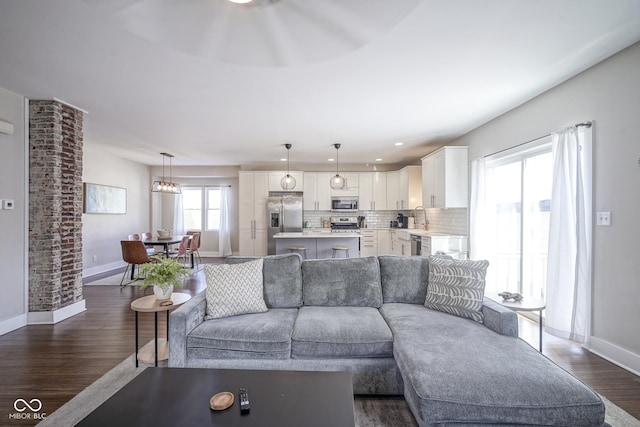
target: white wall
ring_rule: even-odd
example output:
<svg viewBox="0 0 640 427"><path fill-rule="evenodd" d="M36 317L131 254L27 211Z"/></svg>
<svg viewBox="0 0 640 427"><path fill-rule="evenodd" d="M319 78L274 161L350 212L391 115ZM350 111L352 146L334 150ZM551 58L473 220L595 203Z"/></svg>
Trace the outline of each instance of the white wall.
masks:
<svg viewBox="0 0 640 427"><path fill-rule="evenodd" d="M27 262L27 234L28 230L26 215L28 208L27 203L28 183L26 161L27 154L24 129L25 125L24 110L25 99L19 95L0 88L0 118L14 124L14 131L13 135L0 134L0 199L13 199L15 203L15 210L0 210L0 234L2 241L0 248L0 269L2 273L0 307L0 335L25 325L27 321L27 299L26 291L28 287Z"/></svg>
<svg viewBox="0 0 640 427"><path fill-rule="evenodd" d="M636 372L640 372L640 334L636 331L640 321L640 227L638 217L640 210L640 118L640 42L515 109L460 138L455 144L469 146L472 159L548 134L558 129L588 120L594 120L594 211L612 211L612 226L594 226L593 277L592 350Z"/></svg>
<svg viewBox="0 0 640 427"><path fill-rule="evenodd" d="M122 259L120 240L127 239L129 234L151 231L150 222L150 188L149 167L93 148L86 143L84 149L83 182L87 182L118 187L123 187L127 189L127 213L123 215L101 214L83 214L83 261L84 265L83 276L85 277L125 265ZM95 255L98 261L93 261Z"/></svg>

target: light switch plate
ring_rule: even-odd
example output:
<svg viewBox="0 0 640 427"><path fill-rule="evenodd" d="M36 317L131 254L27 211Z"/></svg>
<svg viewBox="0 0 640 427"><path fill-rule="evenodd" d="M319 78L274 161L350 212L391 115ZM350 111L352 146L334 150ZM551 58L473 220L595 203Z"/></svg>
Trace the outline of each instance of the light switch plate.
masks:
<svg viewBox="0 0 640 427"><path fill-rule="evenodd" d="M2 209L7 210L13 210L14 208L15 203L14 200L9 199L5 199L3 200L2 201Z"/></svg>

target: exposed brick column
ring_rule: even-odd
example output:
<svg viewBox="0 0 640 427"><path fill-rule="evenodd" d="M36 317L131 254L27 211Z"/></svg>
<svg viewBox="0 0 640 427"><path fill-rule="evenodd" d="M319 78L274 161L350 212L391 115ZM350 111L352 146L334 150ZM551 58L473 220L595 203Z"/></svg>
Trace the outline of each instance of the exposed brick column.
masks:
<svg viewBox="0 0 640 427"><path fill-rule="evenodd" d="M30 104L29 135L29 155L30 171L29 194L29 311L52 311L82 300L82 185L83 113L56 101L31 100Z"/></svg>

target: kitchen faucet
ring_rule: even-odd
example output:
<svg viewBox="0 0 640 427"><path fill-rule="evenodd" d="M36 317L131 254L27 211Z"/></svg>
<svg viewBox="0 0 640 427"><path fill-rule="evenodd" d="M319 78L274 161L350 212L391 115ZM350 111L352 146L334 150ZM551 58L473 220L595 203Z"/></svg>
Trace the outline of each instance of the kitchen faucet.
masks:
<svg viewBox="0 0 640 427"><path fill-rule="evenodd" d="M422 206L418 206L414 208L414 217L415 215L415 211L418 209L422 209L424 214L424 220L423 229L426 230L427 230L429 222L427 218L426 211L426 209Z"/></svg>

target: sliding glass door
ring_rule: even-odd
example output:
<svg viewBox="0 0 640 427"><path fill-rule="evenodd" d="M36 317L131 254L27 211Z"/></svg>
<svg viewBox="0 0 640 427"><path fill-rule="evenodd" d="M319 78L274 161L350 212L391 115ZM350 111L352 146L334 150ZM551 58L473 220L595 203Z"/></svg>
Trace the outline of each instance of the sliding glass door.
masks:
<svg viewBox="0 0 640 427"><path fill-rule="evenodd" d="M550 142L544 141L533 148L514 149L501 156L497 155L487 159L485 164L487 216L486 242L480 242L491 263L487 279L487 289L496 292L507 291L520 293L526 297L544 298L546 286L546 273L552 174L552 159Z"/></svg>

